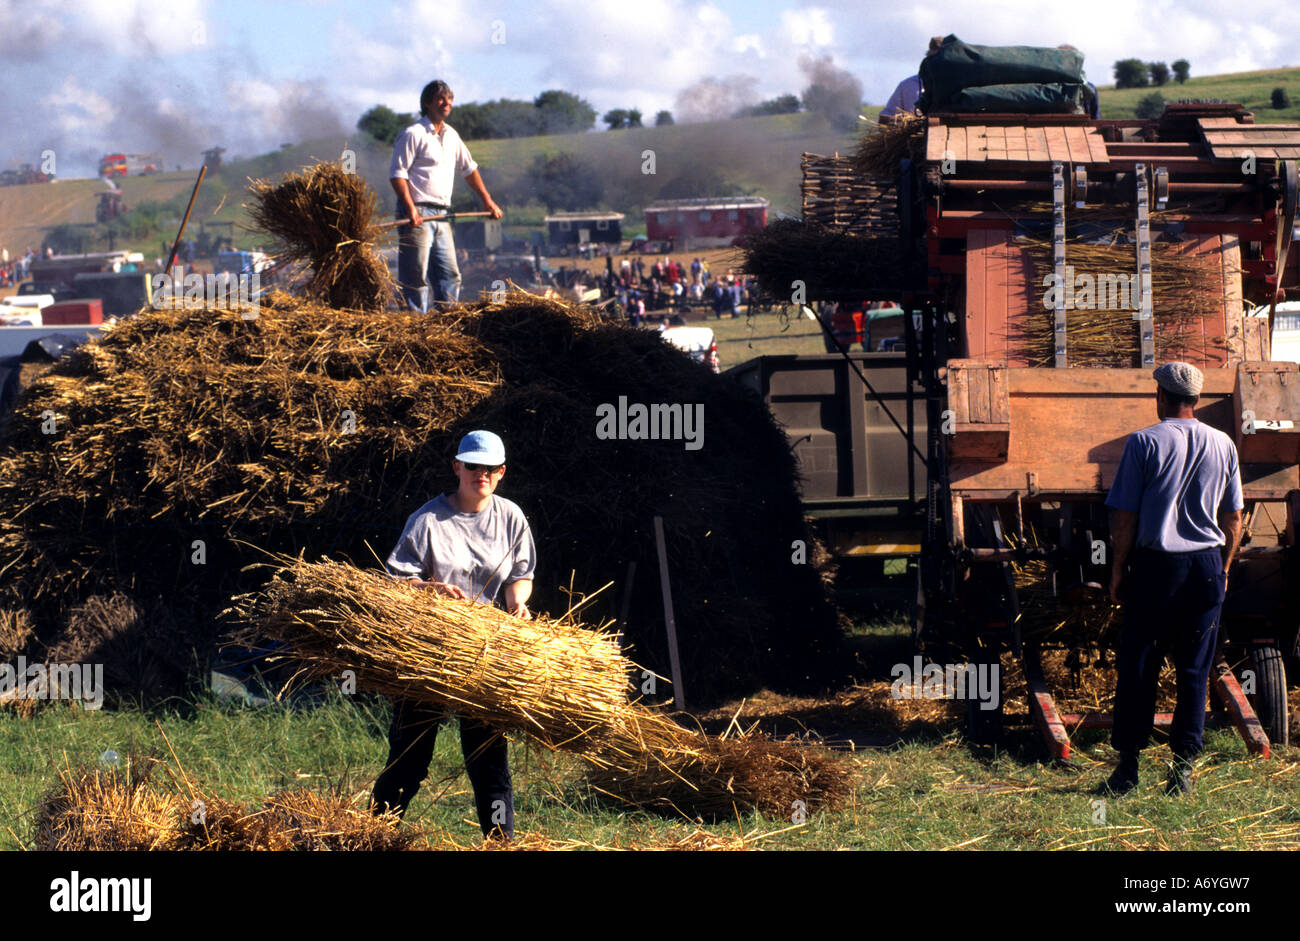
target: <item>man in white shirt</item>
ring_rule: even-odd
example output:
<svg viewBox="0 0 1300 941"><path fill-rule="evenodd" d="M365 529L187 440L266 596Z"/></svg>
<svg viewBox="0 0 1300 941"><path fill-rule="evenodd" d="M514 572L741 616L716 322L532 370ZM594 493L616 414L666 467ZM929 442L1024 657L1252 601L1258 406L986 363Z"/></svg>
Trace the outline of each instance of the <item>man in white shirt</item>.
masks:
<svg viewBox="0 0 1300 941"><path fill-rule="evenodd" d="M398 198L396 216L408 220L399 232L398 278L407 307L425 313L428 305L428 288L433 290L433 301L452 303L458 302L461 282L450 221L419 222L422 218L447 212L450 208L455 171L459 171L494 220L502 217L502 211L492 199L480 177L476 163L455 129L446 123L455 96L445 82L434 81L425 86L420 95L421 120L403 130L395 140L389 180Z"/></svg>

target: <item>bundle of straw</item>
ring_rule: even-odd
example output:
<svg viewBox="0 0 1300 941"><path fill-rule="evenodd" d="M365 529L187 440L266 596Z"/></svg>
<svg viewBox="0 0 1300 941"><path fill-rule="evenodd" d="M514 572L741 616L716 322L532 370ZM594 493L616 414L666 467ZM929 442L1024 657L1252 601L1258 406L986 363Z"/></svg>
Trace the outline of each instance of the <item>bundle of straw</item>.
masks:
<svg viewBox="0 0 1300 941"><path fill-rule="evenodd" d="M313 273L303 292L306 297L340 308L382 310L394 296L395 285L386 265L371 246L380 233L375 224L376 195L359 174L345 172L337 163L322 163L286 177L278 183L262 180L252 182L254 201L249 210L256 226L283 242L282 261L309 265Z"/></svg>
<svg viewBox="0 0 1300 941"><path fill-rule="evenodd" d="M748 236L744 244L745 270L755 276L764 290L776 297L790 297L795 282L803 282L808 298L830 300L856 297L867 291L902 289L906 282L898 238L866 238L846 228L832 228L792 219L774 221L760 232Z"/></svg>
<svg viewBox="0 0 1300 941"><path fill-rule="evenodd" d="M901 114L868 129L860 141L853 155L854 166L864 175L894 178L898 176L900 160L907 158L917 160L924 155L926 118L908 114Z"/></svg>
<svg viewBox="0 0 1300 941"><path fill-rule="evenodd" d="M601 630L590 630L570 619L521 621L491 607L445 597L375 573L330 561L315 563L281 557L281 567L264 591L238 598L232 611L248 625L233 641L251 646L269 638L283 645L283 654L302 663L303 676L329 676L346 669L355 671L358 688L427 703L503 729L522 729L547 748L573 751L593 766L592 783L598 790L634 805L725 815L738 807L788 815L795 799L811 808L836 802L849 790L849 772L826 753L760 738L714 739L682 728L665 715L628 700L629 680L637 666L621 654L614 638Z"/></svg>

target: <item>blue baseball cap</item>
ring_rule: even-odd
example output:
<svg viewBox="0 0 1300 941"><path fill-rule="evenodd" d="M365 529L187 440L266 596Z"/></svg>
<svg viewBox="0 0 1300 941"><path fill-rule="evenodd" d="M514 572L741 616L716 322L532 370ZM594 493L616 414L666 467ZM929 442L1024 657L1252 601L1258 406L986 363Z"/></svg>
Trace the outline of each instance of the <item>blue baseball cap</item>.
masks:
<svg viewBox="0 0 1300 941"><path fill-rule="evenodd" d="M476 430L465 435L460 442L456 459L462 462L493 466L505 464L505 446L500 437L490 431Z"/></svg>

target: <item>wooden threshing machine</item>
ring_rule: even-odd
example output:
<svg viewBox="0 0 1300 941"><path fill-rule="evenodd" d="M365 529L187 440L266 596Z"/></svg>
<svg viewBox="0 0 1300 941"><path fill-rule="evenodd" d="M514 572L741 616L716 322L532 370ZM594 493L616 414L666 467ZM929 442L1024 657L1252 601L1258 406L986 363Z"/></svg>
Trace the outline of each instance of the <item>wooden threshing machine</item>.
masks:
<svg viewBox="0 0 1300 941"><path fill-rule="evenodd" d="M1029 690L1029 708L1054 757L1069 758L1071 729L1109 727L1109 715L1059 712L1043 678L1041 651L1104 645L1095 625L1119 626L1105 595L1110 557L1107 495L1128 435L1156 422L1153 368L1170 359L1193 362L1206 373L1197 419L1231 434L1238 447L1246 507L1244 542L1229 577L1213 693L1256 754L1288 739L1286 673L1296 654L1300 585L1300 365L1270 360L1271 305L1300 283L1299 252L1289 246L1296 228L1300 126L1259 124L1237 104L1171 104L1159 120L1096 120L1077 114L931 113L897 177L874 179L866 190L888 195L898 212L876 213L860 234L899 240L904 272L887 287L863 286L855 300L902 300L907 355L842 352L841 356L767 357L734 370L770 402L800 457L810 512L830 518L830 544L857 526L848 553L911 554L917 565L916 638L933 662L996 662L1008 650L1021 660ZM805 220L851 231L835 213L861 218L867 203L845 159L804 157ZM971 708L971 732L980 739L1000 729L1000 712ZM1026 630L1031 603L1040 617L1038 629ZM1028 570L1036 575L1033 599L1024 586Z"/></svg>
<svg viewBox="0 0 1300 941"><path fill-rule="evenodd" d="M1105 602L1100 588L1109 582L1108 516L1104 503L1128 435L1155 422L1153 367L1169 359L1193 362L1206 374L1196 418L1233 436L1238 447L1245 501L1246 536L1231 573L1212 688L1252 751L1267 755L1270 741L1287 743L1286 662L1297 651L1296 548L1300 517L1300 366L1269 360L1270 316L1246 316L1247 304L1272 305L1283 285L1300 285L1291 239L1296 225L1300 126L1258 124L1236 105L1173 105L1157 120L1097 121L1081 115L937 114L926 118L924 160L904 170L903 237L912 225L923 235L927 284L908 300L926 310L921 335L908 340L928 402L928 494L921 564L923 591L918 628L922 644L956 648L974 660L996 658L1008 645L1023 661L1032 715L1055 757L1069 757L1068 729L1109 726L1109 715L1059 714L1042 678L1039 652L1046 646L1079 642L1067 634L1024 636L1017 569L1037 562L1061 621ZM1250 671L1244 695L1233 668Z"/></svg>

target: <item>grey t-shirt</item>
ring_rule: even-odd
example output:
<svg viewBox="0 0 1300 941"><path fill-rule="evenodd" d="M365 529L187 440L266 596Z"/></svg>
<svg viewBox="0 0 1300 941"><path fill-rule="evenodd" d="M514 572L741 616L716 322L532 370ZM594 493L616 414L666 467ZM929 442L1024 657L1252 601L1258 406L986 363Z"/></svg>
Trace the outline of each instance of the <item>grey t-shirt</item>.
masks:
<svg viewBox="0 0 1300 941"><path fill-rule="evenodd" d="M529 526L521 507L507 499L493 495L488 506L478 513L459 512L445 493L428 502L408 518L401 536L386 563L389 572L398 577L440 582L458 587L471 599L484 604L494 603L502 585L532 577L535 567L535 547Z"/></svg>
<svg viewBox="0 0 1300 941"><path fill-rule="evenodd" d="M1173 552L1187 552L1225 545L1226 539L1216 520L1219 512L1243 509L1243 495L1236 449L1231 439L1222 432L1193 419L1165 418L1161 423L1134 433L1129 436L1105 505L1139 515L1135 546Z"/></svg>

